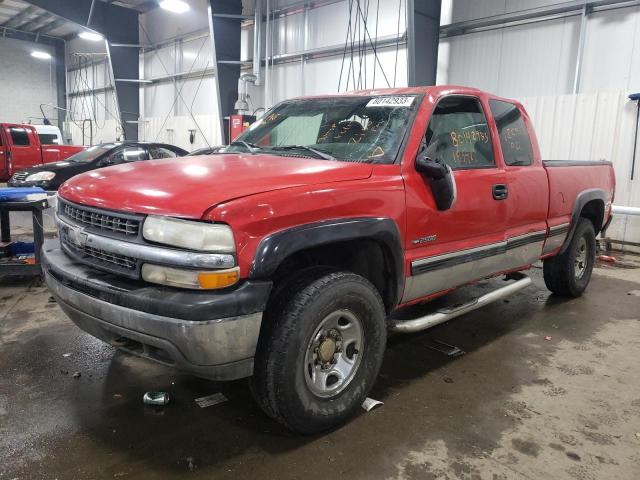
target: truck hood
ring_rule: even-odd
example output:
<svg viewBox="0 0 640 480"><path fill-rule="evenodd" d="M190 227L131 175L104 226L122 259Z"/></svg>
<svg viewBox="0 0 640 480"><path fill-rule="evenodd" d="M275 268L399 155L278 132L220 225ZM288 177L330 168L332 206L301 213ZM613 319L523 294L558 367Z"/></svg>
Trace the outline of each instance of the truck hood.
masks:
<svg viewBox="0 0 640 480"><path fill-rule="evenodd" d="M222 154L200 157L186 157L130 163L94 170L74 177L60 187L59 196L75 203L118 211L147 214L166 215L187 218L201 218L206 210L223 202L250 195L286 188L368 178L372 172L372 166L368 164L255 154Z"/></svg>

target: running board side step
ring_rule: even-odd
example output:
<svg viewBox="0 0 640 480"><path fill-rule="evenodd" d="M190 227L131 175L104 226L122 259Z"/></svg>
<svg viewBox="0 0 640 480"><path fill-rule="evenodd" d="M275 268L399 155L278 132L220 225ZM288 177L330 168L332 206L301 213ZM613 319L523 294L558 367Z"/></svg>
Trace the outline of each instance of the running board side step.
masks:
<svg viewBox="0 0 640 480"><path fill-rule="evenodd" d="M421 331L429 328L475 310L511 295L523 289L532 283L532 279L525 274L518 272L509 275L507 279L514 279L516 281L477 298L467 303L450 307L442 308L435 312L425 316L414 319L408 320L397 321L390 326L390 329L397 332L410 333Z"/></svg>

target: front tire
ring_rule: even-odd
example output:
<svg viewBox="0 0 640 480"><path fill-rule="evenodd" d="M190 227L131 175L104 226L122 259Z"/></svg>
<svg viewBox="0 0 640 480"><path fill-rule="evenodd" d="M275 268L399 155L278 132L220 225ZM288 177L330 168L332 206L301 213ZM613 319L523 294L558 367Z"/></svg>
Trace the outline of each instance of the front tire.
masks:
<svg viewBox="0 0 640 480"><path fill-rule="evenodd" d="M595 231L592 223L587 219L581 218L568 247L564 253L544 260L543 270L545 283L548 289L555 294L564 297L580 297L587 287L590 281L595 260L596 248Z"/></svg>
<svg viewBox="0 0 640 480"><path fill-rule="evenodd" d="M254 397L266 413L293 431L304 434L313 434L337 426L353 416L373 386L381 366L386 345L385 311L379 293L369 281L356 274L322 268L313 268L300 274L277 293L265 316L255 360L254 374L251 380L251 389Z"/></svg>

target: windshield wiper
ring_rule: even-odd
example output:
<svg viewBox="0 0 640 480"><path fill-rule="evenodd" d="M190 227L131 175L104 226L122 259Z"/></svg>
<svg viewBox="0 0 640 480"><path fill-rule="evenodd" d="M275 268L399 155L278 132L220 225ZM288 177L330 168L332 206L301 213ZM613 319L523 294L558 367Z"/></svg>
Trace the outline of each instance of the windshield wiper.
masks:
<svg viewBox="0 0 640 480"><path fill-rule="evenodd" d="M255 144L246 142L244 141L232 141L229 146L242 146L247 149L247 151L251 153L251 154L255 154L257 151L261 149L261 147Z"/></svg>
<svg viewBox="0 0 640 480"><path fill-rule="evenodd" d="M335 160L337 159L330 154L315 148L307 146L301 145L284 145L282 146L274 146L269 148L272 150L293 150L297 149L304 150L308 151L323 159L328 160Z"/></svg>

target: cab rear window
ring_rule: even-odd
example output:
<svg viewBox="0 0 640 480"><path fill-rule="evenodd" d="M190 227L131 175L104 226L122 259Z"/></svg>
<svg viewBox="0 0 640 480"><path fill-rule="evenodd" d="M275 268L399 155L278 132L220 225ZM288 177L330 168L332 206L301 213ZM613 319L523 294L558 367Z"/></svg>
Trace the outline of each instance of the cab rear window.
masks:
<svg viewBox="0 0 640 480"><path fill-rule="evenodd" d="M503 101L495 100L489 101L491 111L494 117L498 131L500 142L505 163L508 166L527 166L533 164L533 152L528 132L520 111L515 104Z"/></svg>
<svg viewBox="0 0 640 480"><path fill-rule="evenodd" d="M39 133L38 136L40 140L40 143L44 145L55 145L59 144L58 136L55 134Z"/></svg>

